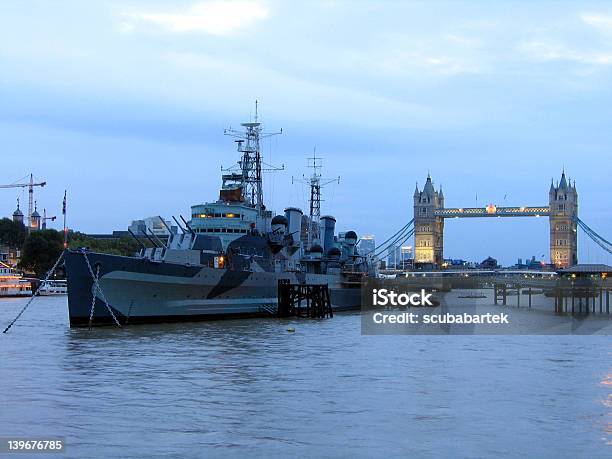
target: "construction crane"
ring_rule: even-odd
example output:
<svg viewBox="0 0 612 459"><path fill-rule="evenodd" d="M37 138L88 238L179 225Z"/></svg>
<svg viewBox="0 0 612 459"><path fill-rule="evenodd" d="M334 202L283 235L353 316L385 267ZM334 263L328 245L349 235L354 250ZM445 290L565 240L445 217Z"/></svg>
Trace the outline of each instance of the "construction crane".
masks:
<svg viewBox="0 0 612 459"><path fill-rule="evenodd" d="M46 229L46 223L48 220L52 221L52 222L56 220L57 217L55 216L47 217L46 210L47 209L43 209L42 225L41 227L43 230Z"/></svg>
<svg viewBox="0 0 612 459"><path fill-rule="evenodd" d="M29 183L24 184L22 183L18 183L6 185L0 185L0 188L28 188L28 227L31 228L32 226L33 200L34 202L33 188L37 186L44 187L46 184L46 182L41 182L35 183L33 178L33 174L30 174L30 178Z"/></svg>

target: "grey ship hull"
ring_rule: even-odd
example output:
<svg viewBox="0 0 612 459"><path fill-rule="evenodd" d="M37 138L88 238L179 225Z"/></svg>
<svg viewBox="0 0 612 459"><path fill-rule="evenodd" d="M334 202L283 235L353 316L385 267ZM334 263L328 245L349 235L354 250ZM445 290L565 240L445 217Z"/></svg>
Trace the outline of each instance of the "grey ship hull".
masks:
<svg viewBox="0 0 612 459"><path fill-rule="evenodd" d="M278 279L288 279L293 283L329 284L333 311L357 309L361 306L359 285L344 285L340 275L303 273L299 272L257 272L239 271L152 261L148 259L117 256L87 252L86 256L95 273L99 268L100 285L105 298L116 317L123 324L191 321L247 317L269 316L276 309ZM67 251L65 264L68 281L68 298L70 327L88 326L93 294L93 280L83 252ZM101 294L97 291L92 322L93 325L111 325L113 321Z"/></svg>

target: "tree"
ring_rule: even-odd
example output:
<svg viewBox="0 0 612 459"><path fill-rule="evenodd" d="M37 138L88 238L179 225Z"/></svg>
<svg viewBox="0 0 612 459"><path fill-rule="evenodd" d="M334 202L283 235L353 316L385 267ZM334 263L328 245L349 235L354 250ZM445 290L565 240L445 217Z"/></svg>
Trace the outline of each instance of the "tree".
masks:
<svg viewBox="0 0 612 459"><path fill-rule="evenodd" d="M137 242L131 237L125 237L110 239L105 239L93 238L82 233L78 232L70 232L68 239L70 247L73 248L85 247L94 252L109 254L127 256L133 256L140 248Z"/></svg>
<svg viewBox="0 0 612 459"><path fill-rule="evenodd" d="M23 245L27 235L27 231L23 223L16 222L8 218L0 219L0 245L6 245L12 248L19 248Z"/></svg>
<svg viewBox="0 0 612 459"><path fill-rule="evenodd" d="M28 235L22 248L21 259L19 265L22 269L33 271L40 279L51 268L63 250L63 238L62 233L52 229L33 231Z"/></svg>

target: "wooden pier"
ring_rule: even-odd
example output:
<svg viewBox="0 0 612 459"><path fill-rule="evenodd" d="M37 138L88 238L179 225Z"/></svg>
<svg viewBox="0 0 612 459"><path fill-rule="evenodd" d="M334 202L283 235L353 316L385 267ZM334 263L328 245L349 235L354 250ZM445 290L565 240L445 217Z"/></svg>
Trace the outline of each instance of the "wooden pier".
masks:
<svg viewBox="0 0 612 459"><path fill-rule="evenodd" d="M586 288L559 287L555 289L555 312L559 314L585 315L588 314L610 314L610 296L612 296L609 288L598 287Z"/></svg>
<svg viewBox="0 0 612 459"><path fill-rule="evenodd" d="M584 315L589 314L610 315L612 311L610 303L612 295L612 287L594 284L589 286L557 286L544 292L546 297L554 297L554 313L559 314ZM494 305L510 306L508 299L509 296L516 297L516 301L512 301L512 306L521 307L521 296L526 297L527 303L522 305L532 308L532 295L540 294L540 290L536 289L522 287L517 283L493 283L494 295Z"/></svg>
<svg viewBox="0 0 612 459"><path fill-rule="evenodd" d="M505 306L508 305L508 296L516 296L517 299L516 304L517 307L521 307L521 294L527 297L527 307L532 308L532 294L537 294L538 290L532 289L530 285L527 288L519 283L514 282L510 283L506 282L493 282L494 298L494 304L496 305L500 304Z"/></svg>
<svg viewBox="0 0 612 459"><path fill-rule="evenodd" d="M612 272L612 267L602 264L584 264L569 267L558 271L560 278L553 292L555 303L555 313L560 314L585 315L589 314L610 315L610 299L612 287L609 277Z"/></svg>
<svg viewBox="0 0 612 459"><path fill-rule="evenodd" d="M277 317L284 317L324 318L328 317L331 318L333 314L328 285L326 284L291 284L290 280L281 279L278 283L278 302Z"/></svg>

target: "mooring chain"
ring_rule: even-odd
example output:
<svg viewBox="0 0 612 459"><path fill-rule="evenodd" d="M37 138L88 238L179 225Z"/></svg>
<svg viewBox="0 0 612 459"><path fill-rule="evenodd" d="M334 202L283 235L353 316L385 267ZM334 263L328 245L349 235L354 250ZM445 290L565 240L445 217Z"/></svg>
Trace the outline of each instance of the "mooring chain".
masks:
<svg viewBox="0 0 612 459"><path fill-rule="evenodd" d="M88 326L90 331L92 329L93 315L94 315L96 296L96 289L97 291L96 284L96 279L98 278L99 274L99 266L98 264L96 275L94 279L94 284L92 290L92 300L90 309L89 320Z"/></svg>
<svg viewBox="0 0 612 459"><path fill-rule="evenodd" d="M42 287L48 283L49 279L56 269L59 264L63 258L65 253L65 249L60 255L56 261L53 266L47 273L45 277L40 284L29 300L21 310L15 318L5 329L2 333L6 333L21 316L39 293Z"/></svg>
<svg viewBox="0 0 612 459"><path fill-rule="evenodd" d="M121 327L121 325L117 318L113 312L99 283L99 264L97 267L97 276L94 272L92 268L88 258L86 252L82 251L83 254L90 273L92 277L94 283L92 306L90 312L90 320L89 324L90 328L92 323L93 317L93 311L96 297L96 293L99 292L102 298L107 309L112 317L114 321L117 326Z"/></svg>

